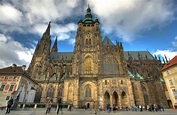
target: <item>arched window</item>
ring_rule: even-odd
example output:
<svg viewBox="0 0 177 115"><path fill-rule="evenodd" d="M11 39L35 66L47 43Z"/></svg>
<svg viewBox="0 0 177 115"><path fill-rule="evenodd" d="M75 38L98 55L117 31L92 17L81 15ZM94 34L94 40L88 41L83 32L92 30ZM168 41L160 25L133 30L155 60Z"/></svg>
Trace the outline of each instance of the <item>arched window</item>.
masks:
<svg viewBox="0 0 177 115"><path fill-rule="evenodd" d="M42 90L44 89L41 88L36 90L38 91L36 92L34 102L36 103L40 103L41 96L42 94Z"/></svg>
<svg viewBox="0 0 177 115"><path fill-rule="evenodd" d="M85 97L91 97L91 89L90 85L87 85L85 88Z"/></svg>
<svg viewBox="0 0 177 115"><path fill-rule="evenodd" d="M100 73L107 74L118 74L119 72L119 66L117 61L113 55L112 54L108 54L104 56L103 59L101 66L101 70L102 72Z"/></svg>
<svg viewBox="0 0 177 115"><path fill-rule="evenodd" d="M85 44L87 45L91 45L91 38L87 38L86 40L85 38Z"/></svg>
<svg viewBox="0 0 177 115"><path fill-rule="evenodd" d="M47 97L53 98L54 94L54 88L51 86L50 86L47 91Z"/></svg>
<svg viewBox="0 0 177 115"><path fill-rule="evenodd" d="M87 44L91 45L91 39L89 39L89 43Z"/></svg>
<svg viewBox="0 0 177 115"><path fill-rule="evenodd" d="M92 67L91 69L92 62L90 58L87 58L85 61L85 71L91 71Z"/></svg>

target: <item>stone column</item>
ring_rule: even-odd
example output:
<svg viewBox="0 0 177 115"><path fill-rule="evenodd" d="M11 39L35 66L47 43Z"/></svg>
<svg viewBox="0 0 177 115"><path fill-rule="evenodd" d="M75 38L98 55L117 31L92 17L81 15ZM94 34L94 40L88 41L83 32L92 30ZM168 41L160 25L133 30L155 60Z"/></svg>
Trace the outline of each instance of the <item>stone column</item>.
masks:
<svg viewBox="0 0 177 115"><path fill-rule="evenodd" d="M55 102L57 102L58 98L58 85L59 84L55 85L55 88L53 100Z"/></svg>
<svg viewBox="0 0 177 115"><path fill-rule="evenodd" d="M122 107L122 101L121 94L118 94L118 100L119 98L118 103L119 108L121 105Z"/></svg>
<svg viewBox="0 0 177 115"><path fill-rule="evenodd" d="M47 84L43 86L44 88L42 92L41 101L41 102L45 102L46 100L47 87Z"/></svg>
<svg viewBox="0 0 177 115"><path fill-rule="evenodd" d="M110 96L110 105L112 108L113 103L112 94Z"/></svg>

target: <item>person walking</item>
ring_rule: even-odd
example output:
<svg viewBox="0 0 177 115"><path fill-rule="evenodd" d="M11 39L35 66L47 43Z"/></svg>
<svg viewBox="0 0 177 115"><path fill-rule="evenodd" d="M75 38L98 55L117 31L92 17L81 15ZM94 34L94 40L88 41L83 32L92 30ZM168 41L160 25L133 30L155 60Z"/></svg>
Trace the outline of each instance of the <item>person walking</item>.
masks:
<svg viewBox="0 0 177 115"><path fill-rule="evenodd" d="M13 104L13 98L11 97L12 98L8 101L7 106L6 113L4 114L9 114L10 113L10 109Z"/></svg>
<svg viewBox="0 0 177 115"><path fill-rule="evenodd" d="M62 115L63 114L62 109L62 100L61 96L58 100L58 101L57 114L58 114L60 110Z"/></svg>
<svg viewBox="0 0 177 115"><path fill-rule="evenodd" d="M51 106L52 104L50 99L46 104L46 114L50 112Z"/></svg>

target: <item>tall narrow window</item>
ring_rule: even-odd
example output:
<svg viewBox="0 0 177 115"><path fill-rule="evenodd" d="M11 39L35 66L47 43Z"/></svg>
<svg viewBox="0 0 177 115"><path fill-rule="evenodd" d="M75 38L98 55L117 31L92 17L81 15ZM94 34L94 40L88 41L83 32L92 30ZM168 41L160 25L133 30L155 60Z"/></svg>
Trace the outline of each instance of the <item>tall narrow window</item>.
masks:
<svg viewBox="0 0 177 115"><path fill-rule="evenodd" d="M14 85L11 85L9 91L12 91L14 87Z"/></svg>
<svg viewBox="0 0 177 115"><path fill-rule="evenodd" d="M0 90L1 91L3 91L5 86L6 85L1 85Z"/></svg>
<svg viewBox="0 0 177 115"><path fill-rule="evenodd" d="M173 85L173 81L170 79L169 81L170 85Z"/></svg>
<svg viewBox="0 0 177 115"><path fill-rule="evenodd" d="M42 92L43 89L41 88L39 89L37 89L37 90L34 101L35 103L39 103L41 98Z"/></svg>
<svg viewBox="0 0 177 115"><path fill-rule="evenodd" d="M89 39L89 45L91 45L91 39Z"/></svg>
<svg viewBox="0 0 177 115"><path fill-rule="evenodd" d="M90 85L87 85L85 91L85 97L91 97L91 90Z"/></svg>
<svg viewBox="0 0 177 115"><path fill-rule="evenodd" d="M88 45L88 39L86 39L86 45Z"/></svg>
<svg viewBox="0 0 177 115"><path fill-rule="evenodd" d="M85 61L85 71L91 71L91 59L89 58L88 57Z"/></svg>
<svg viewBox="0 0 177 115"><path fill-rule="evenodd" d="M54 94L54 89L51 85L51 87L49 87L47 93L47 97L53 98Z"/></svg>

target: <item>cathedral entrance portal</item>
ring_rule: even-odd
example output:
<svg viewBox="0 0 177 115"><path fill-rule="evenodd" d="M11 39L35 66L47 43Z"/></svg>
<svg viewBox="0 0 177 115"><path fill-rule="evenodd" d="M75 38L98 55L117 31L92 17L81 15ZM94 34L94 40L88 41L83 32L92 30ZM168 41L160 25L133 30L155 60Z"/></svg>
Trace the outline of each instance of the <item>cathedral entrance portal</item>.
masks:
<svg viewBox="0 0 177 115"><path fill-rule="evenodd" d="M110 104L110 94L106 91L104 95L104 106L105 108L108 103Z"/></svg>
<svg viewBox="0 0 177 115"><path fill-rule="evenodd" d="M114 90L113 95L113 103L114 105L118 105L118 95Z"/></svg>

